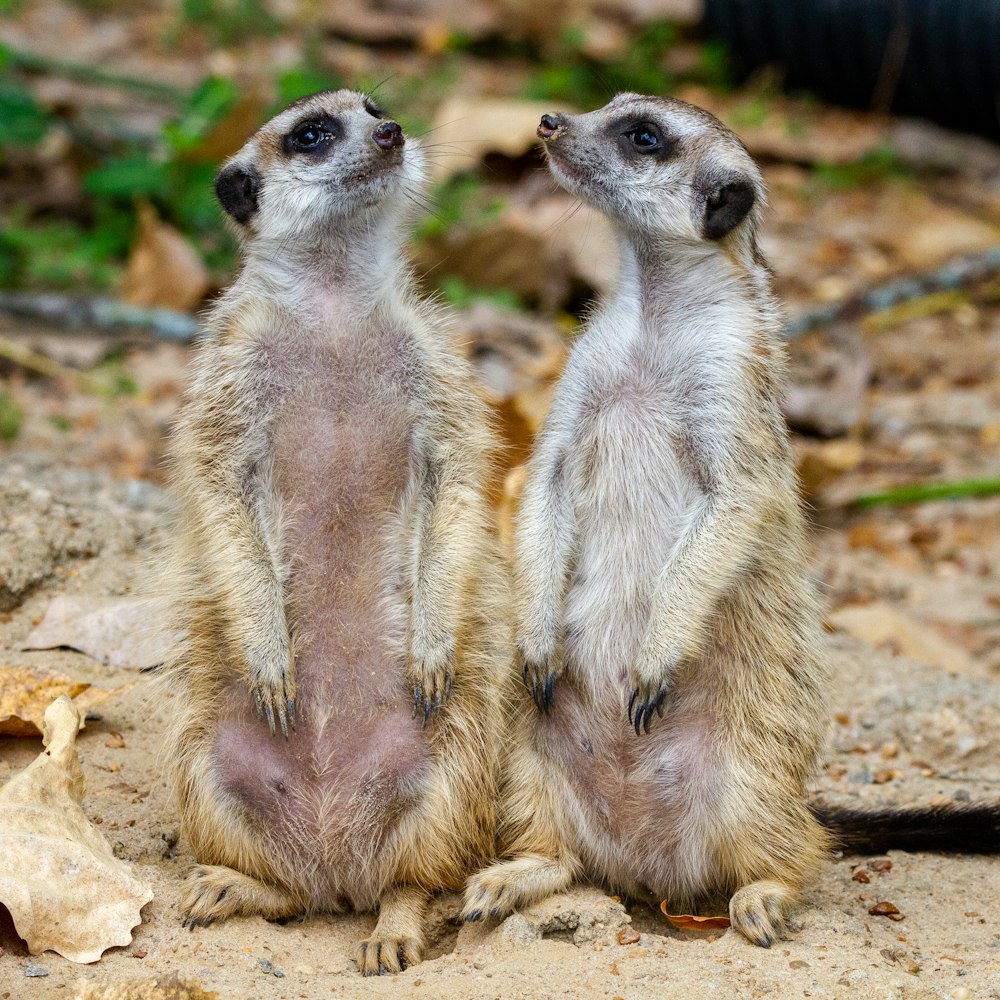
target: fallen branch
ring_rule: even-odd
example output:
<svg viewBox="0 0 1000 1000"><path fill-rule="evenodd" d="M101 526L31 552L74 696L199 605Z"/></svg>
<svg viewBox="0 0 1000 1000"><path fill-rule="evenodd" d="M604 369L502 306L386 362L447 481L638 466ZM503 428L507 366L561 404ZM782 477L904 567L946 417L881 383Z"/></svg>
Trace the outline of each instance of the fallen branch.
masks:
<svg viewBox="0 0 1000 1000"><path fill-rule="evenodd" d="M147 331L163 339L185 342L195 338L199 330L198 320L189 314L169 309L138 307L115 299L103 297L86 298L54 293L0 293L0 312L19 318L45 322L73 329L85 327L118 332L127 329L139 329Z"/></svg>

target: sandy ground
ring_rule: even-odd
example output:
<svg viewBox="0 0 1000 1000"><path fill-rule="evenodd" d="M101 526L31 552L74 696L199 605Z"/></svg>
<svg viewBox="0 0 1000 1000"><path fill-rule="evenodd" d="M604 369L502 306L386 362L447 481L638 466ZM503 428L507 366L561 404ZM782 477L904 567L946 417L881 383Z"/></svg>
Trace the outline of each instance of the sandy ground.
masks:
<svg viewBox="0 0 1000 1000"><path fill-rule="evenodd" d="M0 637L5 665L39 665L107 687L133 680L130 692L105 706L80 735L79 750L88 784L86 811L155 891L128 948L110 950L94 965L78 966L50 952L31 959L49 975L26 978L29 956L4 913L0 925L0 998L73 998L82 988L179 973L226 998L302 998L399 995L441 998L572 997L876 997L881 998L1000 997L1000 862L991 858L890 853L891 870L878 872L862 857L834 858L821 871L786 940L765 952L731 932L681 933L648 908L627 909L597 890L582 887L498 924L460 926L455 920L458 898L442 895L432 907L427 960L392 980L360 980L353 965L354 944L371 930L373 915L317 916L283 926L248 917L189 932L179 926L181 880L191 858L159 767L160 736L171 708L169 699L150 699L151 678L134 670L108 668L77 652L23 652L18 647L57 593L120 596L138 588L170 504L163 492L15 453L0 466L4 483L30 483L21 509L8 492L8 510L25 516L40 510L48 532L88 532L89 558L74 558L50 544L48 574L20 606L1 617ZM992 677L941 671L836 634L828 640L835 676L830 744L815 788L831 801L914 801L995 799L1000 776L1000 687ZM37 740L0 739L0 780L31 761L41 746ZM877 901L892 901L905 917L896 923L868 912ZM839 536L830 532L818 536L834 548ZM867 872L868 883L852 878L860 866Z"/></svg>

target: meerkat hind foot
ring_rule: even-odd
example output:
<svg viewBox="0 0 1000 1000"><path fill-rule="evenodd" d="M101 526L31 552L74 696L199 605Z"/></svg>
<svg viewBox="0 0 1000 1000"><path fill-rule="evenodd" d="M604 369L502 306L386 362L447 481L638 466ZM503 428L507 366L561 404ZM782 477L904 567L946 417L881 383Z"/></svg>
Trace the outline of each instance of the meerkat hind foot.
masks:
<svg viewBox="0 0 1000 1000"><path fill-rule="evenodd" d="M194 868L187 879L187 894L182 904L183 924L191 929L199 925L206 926L215 921L239 914L258 915L271 920L297 915L302 909L301 905L288 893L230 868L222 866L201 865Z"/></svg>
<svg viewBox="0 0 1000 1000"><path fill-rule="evenodd" d="M564 861L535 855L523 855L510 861L501 862L475 874L468 881L462 915L465 920L473 922L483 917L503 917L520 907L527 905L567 888L573 880L575 869Z"/></svg>
<svg viewBox="0 0 1000 1000"><path fill-rule="evenodd" d="M783 935L786 915L794 894L788 887L774 881L758 881L743 887L734 894L730 901L729 907L732 926L753 943L768 948Z"/></svg>
<svg viewBox="0 0 1000 1000"><path fill-rule="evenodd" d="M394 974L421 962L423 950L423 927L427 898L427 893L412 887L398 887L388 891L380 900L379 916L371 936L359 944L356 960L358 971L365 976Z"/></svg>

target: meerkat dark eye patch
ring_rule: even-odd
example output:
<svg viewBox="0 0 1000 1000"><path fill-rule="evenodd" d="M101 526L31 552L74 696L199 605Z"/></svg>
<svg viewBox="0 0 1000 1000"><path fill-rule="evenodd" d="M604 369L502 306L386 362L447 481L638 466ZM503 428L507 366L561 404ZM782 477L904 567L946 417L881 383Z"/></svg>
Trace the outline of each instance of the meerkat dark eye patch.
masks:
<svg viewBox="0 0 1000 1000"><path fill-rule="evenodd" d="M300 122L284 137L284 152L289 155L302 154L317 156L324 155L329 149L333 141L341 135L340 123L336 119L325 115Z"/></svg>
<svg viewBox="0 0 1000 1000"><path fill-rule="evenodd" d="M662 131L658 126L650 122L630 122L618 127L618 139L620 147L625 155L630 158L638 156L655 156L659 158L664 158L672 152L673 142Z"/></svg>
<svg viewBox="0 0 1000 1000"><path fill-rule="evenodd" d="M374 118L381 119L386 117L386 112L381 108L372 100L369 98L365 98L364 105L366 112Z"/></svg>
<svg viewBox="0 0 1000 1000"><path fill-rule="evenodd" d="M743 178L708 188L705 192L705 204L703 226L703 235L709 239L719 239L731 231L747 216L753 206L756 196L752 184Z"/></svg>
<svg viewBox="0 0 1000 1000"><path fill-rule="evenodd" d="M245 224L256 214L258 207L258 198L262 183L261 175L252 167L243 167L237 164L233 164L224 168L217 177L215 184L215 192L222 207L237 223Z"/></svg>

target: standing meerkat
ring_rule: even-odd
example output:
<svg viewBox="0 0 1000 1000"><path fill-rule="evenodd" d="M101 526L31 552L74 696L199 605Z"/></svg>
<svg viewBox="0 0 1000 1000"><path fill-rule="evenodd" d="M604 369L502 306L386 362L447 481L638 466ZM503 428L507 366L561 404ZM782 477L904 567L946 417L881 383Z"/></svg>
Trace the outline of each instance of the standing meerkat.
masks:
<svg viewBox="0 0 1000 1000"><path fill-rule="evenodd" d="M501 677L511 666L504 577L491 534L484 492L494 441L469 368L454 350L440 316L417 296L401 252L412 201L424 177L423 153L367 96L340 90L299 100L261 128L220 172L215 190L243 239L243 270L209 316L173 442L174 487L183 505L178 543L175 614L185 636L168 673L179 696L168 757L188 839L197 858L182 909L191 926L241 913L276 918L303 911L380 910L373 935L360 945L357 962L363 974L390 973L421 960L422 917L429 892L462 886L467 873L493 857Z"/></svg>
<svg viewBox="0 0 1000 1000"><path fill-rule="evenodd" d="M524 696L507 777L503 839L510 859L473 876L466 893L465 916L499 915L566 886L581 873L634 899L668 900L677 911L700 897L727 894L733 927L765 948L780 934L787 911L828 851L828 837L807 806L805 786L822 742L826 673L819 655L818 597L807 578L804 527L787 430L780 409L785 362L769 271L756 242L765 192L761 175L741 142L711 114L676 100L622 94L589 115L545 115L538 130L558 183L608 215L617 230L622 263L618 289L588 323L572 351L529 467L514 541L517 640L525 681L541 712Z"/></svg>

